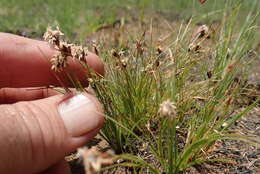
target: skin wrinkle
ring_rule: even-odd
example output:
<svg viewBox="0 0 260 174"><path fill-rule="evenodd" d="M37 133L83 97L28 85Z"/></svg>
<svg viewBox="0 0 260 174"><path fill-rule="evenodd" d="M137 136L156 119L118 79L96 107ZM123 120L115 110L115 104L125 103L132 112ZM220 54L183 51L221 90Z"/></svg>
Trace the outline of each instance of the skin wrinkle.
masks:
<svg viewBox="0 0 260 174"><path fill-rule="evenodd" d="M38 103L30 103L30 105L29 105L25 102L21 102L14 104L15 108L15 110L12 105L12 108L11 105L6 105L8 108L8 106L11 108L9 108L10 110L8 115L17 119L19 120L15 122L18 123L25 124L21 122L23 118L26 126L27 125L29 130L34 130L39 127L37 126L36 128L37 123L35 119L38 119L34 117L31 116L34 115L38 115L38 113L42 113L40 109L35 107L36 106L40 106L36 104ZM56 110L53 108L49 108L49 110L45 109L49 107L49 106L44 103L41 108L45 110L45 115L50 117L46 118L46 119L51 120L51 124L49 121L49 124L44 120L38 120L39 124L37 125L42 125L39 123L47 123L47 125L54 124L53 125L53 126L58 125L57 127L61 127L56 129L57 130L63 130L64 130L63 124L59 124L59 117L54 116L58 113L47 112L50 110ZM54 146L55 148L53 149L64 149L64 143L68 146L69 146L69 142L67 145L65 140L65 136L68 137L63 133L66 131L61 131L60 135L56 130L56 137L57 135L58 139L55 139L57 143L58 146ZM32 142L32 147L29 147L29 145L22 149L24 152L24 149L30 148L30 150L34 150L31 152L37 154L37 157L41 157L38 150L39 146L35 147L35 145L39 144L42 145L41 141L37 141L41 143L38 143ZM24 137L31 138L27 141L29 144L29 140L33 140L32 139L31 137L35 137L35 136L24 133L23 136L18 136L20 137ZM30 161L29 154L28 152L28 157L26 157L20 160L21 161L31 162ZM36 162L34 166L35 167L37 168L37 162L36 160L40 158L36 159L35 154L33 158L31 158L33 162ZM39 136L39 133L35 132L34 131L35 135ZM44 169L45 166L39 166L43 169ZM65 156L65 153L69 151L69 150L63 152ZM29 109L33 109L29 112L28 111ZM9 123L14 121L12 121L10 119ZM47 126L47 130L52 130L48 128ZM49 139L51 137L45 136ZM53 136L54 138L55 134L52 134ZM50 154L55 154L55 152L54 152ZM52 143L54 142L47 140ZM18 144L16 143L10 143L13 144ZM63 154L58 152L57 152L59 154ZM55 106L57 105L53 105L53 107ZM33 121L31 120L29 119L33 119ZM55 133L55 132L51 131L53 133ZM15 156L18 154L14 154ZM45 158L41 158L39 159L43 159ZM16 115L13 114L16 113ZM27 124L30 123L30 125ZM49 158L51 158L50 155ZM11 161L11 159L8 160ZM56 124L53 123L55 122ZM57 148L60 147L62 148ZM44 150L43 153L44 155ZM54 165L54 160L53 163Z"/></svg>
<svg viewBox="0 0 260 174"><path fill-rule="evenodd" d="M23 122L19 125L23 125L25 128L26 132L24 137L27 137L28 139L28 144L29 142L28 146L30 153L29 155L28 155L31 161L32 161L36 160L34 159L35 149L33 145L32 136L28 123L30 122L26 119L26 114L25 116L23 112L20 112L19 107L16 107L18 106L14 104L13 107L15 111L16 109L16 113L20 114L15 116L18 117L15 119L20 118L22 119L19 119ZM26 136L27 135L29 136Z"/></svg>
<svg viewBox="0 0 260 174"><path fill-rule="evenodd" d="M39 128L40 128L43 139L43 160L47 159L47 154L48 150L46 138L48 138L54 141L55 141L53 134L47 134L47 136L44 136L44 133L42 127L49 128L51 129L51 132L54 132L52 128L51 125L52 125L50 121L49 116L42 108L37 105L33 103L30 103L32 106L31 110L33 114L35 117L35 118L39 124ZM39 113L43 113L43 114L45 117L48 123L47 125L48 125L51 127L46 127L46 125L42 126L41 119L39 119L37 115L38 115L37 112L34 111L39 110L38 114ZM46 121L44 121L42 122L46 124Z"/></svg>
<svg viewBox="0 0 260 174"><path fill-rule="evenodd" d="M8 115L10 113L8 112L9 106L1 105L0 106L1 111L0 115L1 121L4 118L9 120L5 123L7 124L1 124L0 130L3 132L7 132L8 133L8 130L13 127L12 123L10 126L10 122L11 123L13 118ZM1 169L2 168L5 167L7 171L10 169L11 169L10 162L10 161L13 162L11 157L14 155L12 151L10 151L6 159L7 160L1 161L0 166L2 165ZM6 140L6 143L1 145L1 147L0 152L2 148L3 149L7 148L6 144L7 145L9 146L10 149L12 149L10 145L9 144L12 142L11 135L10 133L8 134L4 134L2 138ZM2 153L1 155L3 155Z"/></svg>
<svg viewBox="0 0 260 174"><path fill-rule="evenodd" d="M50 90L52 89L34 88L3 88L1 89L0 90L0 104L11 104L20 101L26 101L40 99L55 95L58 92L52 91Z"/></svg>
<svg viewBox="0 0 260 174"><path fill-rule="evenodd" d="M36 155L39 157L39 161L46 159L46 154L48 151L44 134L42 127L41 121L39 119L37 115L41 112L36 113L38 112L35 111L39 108L38 107L34 107L33 104L34 103L27 103L26 106L29 111L29 114L30 112L32 117L33 117L37 124L38 129L40 132L41 133L37 135L40 137L40 142L37 142L35 145L37 149L37 145L40 144L41 146L41 151L40 155ZM40 164L39 162L38 164Z"/></svg>
<svg viewBox="0 0 260 174"><path fill-rule="evenodd" d="M23 113L24 113L28 114L24 116L31 118L30 119L36 124L32 125L36 127L36 128L31 127L31 132L33 132L39 137L35 137L32 135L32 144L33 152L34 158L33 156L34 162L34 168L39 166L36 166L42 163L41 162L43 154L47 152L43 136L44 136L43 131L39 122L31 106L28 102L20 102L16 104L18 109ZM41 148L37 147L37 145L41 145ZM37 142L33 141L34 140L38 140ZM35 131L38 130L39 132ZM29 123L32 124L32 122ZM36 156L37 154L37 158Z"/></svg>
<svg viewBox="0 0 260 174"><path fill-rule="evenodd" d="M36 104L32 103L33 105L39 109L42 114L43 112L46 119L47 121L48 119L48 124L50 129L45 131L49 131L50 133L45 136L47 137L51 137L47 139L49 140L44 142L46 142L45 144L49 142L51 142L54 149L56 149L54 146L54 145L60 147L61 147L62 141L59 137L62 133L61 132L63 131L56 131L58 130L62 130L60 129L56 129L52 126L55 125L61 125L59 124L54 124L57 123L56 119L54 119L58 117L52 116L55 114L51 113L50 112L49 114L47 109L45 110L44 108L46 107L40 107ZM48 149L48 145L46 145L46 149ZM44 121L45 125L47 122ZM45 155L45 159L47 158ZM56 148L58 149L60 149L60 148ZM45 127L44 125L43 127ZM56 143L53 143L54 142Z"/></svg>
<svg viewBox="0 0 260 174"><path fill-rule="evenodd" d="M60 122L61 121L63 123L62 119L60 119L60 121L57 121L56 117L57 118L60 118L53 115L58 115L58 113L53 114L52 112L47 112L51 110L52 111L57 109L53 108L51 109L49 108L48 110L49 105L42 105L41 107L38 105L34 103L31 103L33 107L34 106L38 111L39 109L39 113L43 113L44 117L47 121L40 119L39 120L37 116L37 112L33 113L36 115L36 119L38 119L38 121L41 128L41 130L43 130L42 127L45 127L46 132L45 130L43 133L43 135L45 131L45 133L46 136L42 136L48 138L48 140L45 139L44 142L44 150L48 150L48 144L51 143L53 149L64 149L64 139L60 138L64 131L61 131L66 127L64 127L61 129L57 128L53 128L53 124L54 125L60 126L64 124L60 124L59 124ZM47 156L46 155L46 154L50 154L52 155L55 153L45 153L44 152L45 156L43 156L44 161L45 159L48 160L47 158L51 158L53 157ZM45 125L41 124L41 120L43 124ZM48 128L46 125L47 122ZM37 110L32 110L35 111ZM60 154L62 153L57 153ZM56 122L57 124L55 124ZM65 156L65 153L64 154Z"/></svg>
<svg viewBox="0 0 260 174"><path fill-rule="evenodd" d="M6 121L7 119L5 126L6 124L6 132L11 129L16 129L16 131L12 131L10 135L8 136L7 140L9 140L9 144L7 141L8 147L9 145L8 149L10 149L10 152L6 152L8 153L9 160L7 157L7 162L9 162L9 166L7 165L6 169L8 173L11 171L15 171L15 173L17 173L20 167L24 165L23 161L24 162L27 161L29 155L27 156L21 155L24 151L28 151L29 154L30 149L26 149L31 147L25 146L19 146L18 150L17 147L18 142L23 141L25 140L27 143L26 138L28 138L28 132L24 128L21 123L22 119L21 121L20 117L16 114L20 114L19 110L15 110L17 109L12 106L8 105L2 105L0 106L4 106L0 108L2 115L3 113ZM17 149L15 152L15 154L12 154L12 149ZM15 161L20 161L20 163L16 163ZM22 131L17 131L18 128L18 130L20 129ZM24 137L25 137L25 139L21 139ZM16 157L15 159L12 157ZM17 134L12 134L15 133ZM23 145L25 144L20 144ZM10 167L9 169L7 168Z"/></svg>

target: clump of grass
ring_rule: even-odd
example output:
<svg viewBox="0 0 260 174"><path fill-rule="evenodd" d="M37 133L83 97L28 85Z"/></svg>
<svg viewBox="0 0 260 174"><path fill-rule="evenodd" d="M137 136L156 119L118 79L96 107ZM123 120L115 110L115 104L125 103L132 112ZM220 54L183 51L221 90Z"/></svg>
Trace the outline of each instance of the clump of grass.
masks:
<svg viewBox="0 0 260 174"><path fill-rule="evenodd" d="M237 30L236 25L240 6L230 8L229 2L227 2L222 21L216 29L203 25L191 40L192 19L188 24L182 24L176 34L170 34L176 36L169 45L155 45L151 38L146 31L137 37L131 36L127 43L109 51L102 49L98 51L106 62L106 77L101 77L92 73L88 81L105 108L106 122L101 132L102 136L117 154L116 159L121 159L119 163L107 168L122 166L130 168L137 173L161 173L174 174L179 173L194 165L198 165L205 162L222 160L207 158L207 153L213 149L216 141L222 139L234 139L245 140L260 144L259 140L230 132L229 128L259 102L259 97L253 104L248 106L240 113L235 112L239 107L237 101L241 96L241 92L246 78L249 61L249 53L252 46L255 22L258 15L249 14L241 28ZM121 36L125 34L123 29L119 29ZM81 62L88 72L90 71L85 64ZM58 50L62 50L58 43ZM153 159L148 159L147 154Z"/></svg>
<svg viewBox="0 0 260 174"><path fill-rule="evenodd" d="M123 48L118 48L109 53L103 55L107 61L107 76L102 79L93 77L91 85L104 106L107 120L101 134L121 158L127 160L118 165L132 167L137 172L150 171L147 173L165 173L169 174L178 173L192 166L211 161L217 161L221 159L210 159L206 158L208 151L212 150L216 141L222 139L239 139L259 143L259 141L253 138L231 133L227 130L240 118L259 102L259 99L240 113L235 112L239 107L236 101L240 98L240 94L243 89L243 83L246 78L247 67L250 63L248 53L252 47L253 29L257 15L249 14L240 30L236 28L240 5L231 9L227 3L222 22L219 26L219 30L214 32L212 28L206 34L200 35L199 47L190 50L190 45L194 40L190 41L190 30L192 22L181 26L174 42L165 48L156 48L148 43L146 33ZM153 156L151 164L144 155L140 155L140 146L145 147L145 152Z"/></svg>

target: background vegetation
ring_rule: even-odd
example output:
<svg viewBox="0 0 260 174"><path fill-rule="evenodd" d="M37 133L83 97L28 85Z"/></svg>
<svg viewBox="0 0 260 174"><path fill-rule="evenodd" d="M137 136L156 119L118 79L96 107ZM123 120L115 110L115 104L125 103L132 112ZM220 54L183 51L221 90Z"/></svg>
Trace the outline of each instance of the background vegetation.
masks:
<svg viewBox="0 0 260 174"><path fill-rule="evenodd" d="M203 18L203 22L211 21L219 18L227 0L214 0L201 6L197 0L123 0L95 0L94 2L91 0L59 0L59 2L52 0L25 0L21 1L17 0L0 0L0 31L8 31L12 32L25 29L30 30L36 36L45 32L47 25L58 23L70 39L75 39L75 34L80 34L81 36L76 39L82 38L82 36L86 36L95 31L102 25L108 23L112 23L122 17L128 19L132 19L134 13L137 18L141 19L153 13L163 13L165 17L170 20L180 19L181 20L188 19L192 16L195 20L193 21L199 21ZM259 10L259 2L255 0L246 1L248 0L229 0L230 2L235 3L241 2L243 4L239 13L240 16L245 17L247 13L252 8L252 4L256 2L255 10Z"/></svg>

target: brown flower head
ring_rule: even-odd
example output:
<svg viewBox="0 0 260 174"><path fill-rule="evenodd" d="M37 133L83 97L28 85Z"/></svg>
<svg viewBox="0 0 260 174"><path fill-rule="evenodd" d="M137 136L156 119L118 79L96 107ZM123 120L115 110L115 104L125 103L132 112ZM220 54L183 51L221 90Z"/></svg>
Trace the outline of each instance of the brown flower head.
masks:
<svg viewBox="0 0 260 174"><path fill-rule="evenodd" d="M87 54L87 52L84 47L80 46L73 45L71 48L71 53L72 57L81 61L85 61Z"/></svg>
<svg viewBox="0 0 260 174"><path fill-rule="evenodd" d="M58 44L59 40L60 40L60 36L64 36L64 35L60 30L58 26L57 26L55 30L54 30L49 26L48 25L47 30L44 34L43 36L44 40L48 41L50 44L54 45Z"/></svg>
<svg viewBox="0 0 260 174"><path fill-rule="evenodd" d="M68 59L71 58L74 60L77 60L85 62L86 60L87 54L87 50L85 47L76 45L75 44L67 43L66 41L62 40L60 36L61 36L65 35L60 31L58 27L56 27L56 30L54 30L50 27L48 27L46 32L43 37L45 41L46 40L48 42L58 51L56 55L51 59L52 69L55 71L60 71L67 66L68 66Z"/></svg>

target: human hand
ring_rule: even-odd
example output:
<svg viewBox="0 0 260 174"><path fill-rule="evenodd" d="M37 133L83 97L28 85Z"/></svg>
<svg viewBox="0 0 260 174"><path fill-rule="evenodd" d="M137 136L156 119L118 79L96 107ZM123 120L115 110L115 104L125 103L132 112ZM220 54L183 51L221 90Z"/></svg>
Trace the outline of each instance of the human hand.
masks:
<svg viewBox="0 0 260 174"><path fill-rule="evenodd" d="M85 93L67 96L61 95L49 89L37 89L29 90L25 88L29 88L42 87L50 85L58 86L62 84L67 86L71 86L64 73L54 73L48 60L56 53L46 42L33 40L9 34L0 33L0 162L0 174L10 173L13 174L20 173L24 174L35 173L45 173L66 174L70 173L68 165L64 160L64 156L75 150L79 147L83 145L96 135L103 124L103 120L102 108L100 104L94 96ZM88 84L85 72L78 63L71 62L69 67L66 68L66 72L75 74L84 85ZM100 74L104 74L104 68L102 63L96 55L88 52L87 65Z"/></svg>

